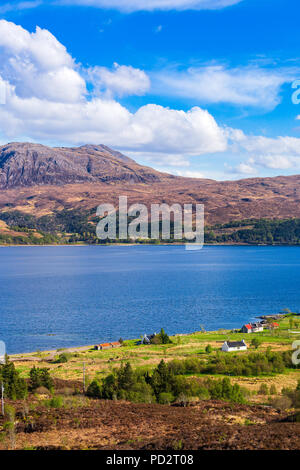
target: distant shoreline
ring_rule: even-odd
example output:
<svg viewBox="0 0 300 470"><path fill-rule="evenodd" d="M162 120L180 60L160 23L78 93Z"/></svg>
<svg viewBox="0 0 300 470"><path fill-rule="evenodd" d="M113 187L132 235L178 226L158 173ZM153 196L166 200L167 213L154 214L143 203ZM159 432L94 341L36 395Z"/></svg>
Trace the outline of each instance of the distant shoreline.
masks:
<svg viewBox="0 0 300 470"><path fill-rule="evenodd" d="M157 244L147 243L122 243L100 244L71 244L73 243L65 244L4 244L0 244L0 248L19 247L109 247L118 246L122 247L147 246L157 247L162 246L184 246L192 243L185 243L176 242L172 243L161 243ZM203 246L215 247L219 246L238 247L242 246L247 247L300 247L300 244L259 244L237 243L232 244L228 243L205 243Z"/></svg>

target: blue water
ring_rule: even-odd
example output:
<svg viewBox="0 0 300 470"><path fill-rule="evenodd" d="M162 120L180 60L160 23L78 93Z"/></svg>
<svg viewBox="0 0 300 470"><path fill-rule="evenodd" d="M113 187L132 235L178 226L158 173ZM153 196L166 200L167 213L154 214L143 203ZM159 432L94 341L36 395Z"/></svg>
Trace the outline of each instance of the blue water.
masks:
<svg viewBox="0 0 300 470"><path fill-rule="evenodd" d="M22 247L0 248L0 339L6 342L8 354L97 343L105 341L138 337L142 334L157 331L163 326L169 334L197 331L202 324L207 330L237 327L261 314L274 313L285 307L300 312L299 276L300 272L300 247L207 247L199 251L187 251L181 246L140 246L116 247Z"/></svg>

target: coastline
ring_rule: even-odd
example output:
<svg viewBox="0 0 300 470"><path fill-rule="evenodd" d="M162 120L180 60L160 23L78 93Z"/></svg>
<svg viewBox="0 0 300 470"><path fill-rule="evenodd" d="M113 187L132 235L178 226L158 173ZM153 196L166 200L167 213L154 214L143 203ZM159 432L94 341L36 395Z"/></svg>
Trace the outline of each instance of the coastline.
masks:
<svg viewBox="0 0 300 470"><path fill-rule="evenodd" d="M106 247L119 246L123 247L140 246L151 246L155 247L164 246L184 246L188 243L173 242L175 243L161 243L157 244L147 243L121 243L99 244L92 244L84 243L80 244L76 243L62 244L0 244L0 248L19 247ZM204 243L203 247L209 246L210 247L219 246L238 247L242 246L255 247L300 247L300 244L263 244L233 243Z"/></svg>

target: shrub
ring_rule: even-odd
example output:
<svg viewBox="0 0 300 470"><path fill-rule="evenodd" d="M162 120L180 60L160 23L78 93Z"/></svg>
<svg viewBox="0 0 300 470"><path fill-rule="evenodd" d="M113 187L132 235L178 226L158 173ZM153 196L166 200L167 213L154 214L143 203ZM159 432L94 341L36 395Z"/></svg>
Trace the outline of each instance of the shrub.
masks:
<svg viewBox="0 0 300 470"><path fill-rule="evenodd" d="M41 387L44 387L50 391L52 391L53 390L54 384L53 380L50 375L49 370L50 369L44 368L37 368L34 366L30 371L30 376L29 387L31 391L35 391L37 389Z"/></svg>
<svg viewBox="0 0 300 470"><path fill-rule="evenodd" d="M175 396L171 393L165 392L161 392L158 398L158 402L161 404L169 404L174 401Z"/></svg>
<svg viewBox="0 0 300 470"><path fill-rule="evenodd" d="M58 357L57 359L56 357L55 363L64 363L68 362L68 361L72 356L72 354L68 353L61 353Z"/></svg>
<svg viewBox="0 0 300 470"><path fill-rule="evenodd" d="M257 349L261 346L262 342L263 341L259 338L256 337L252 339L251 344L255 349Z"/></svg>
<svg viewBox="0 0 300 470"><path fill-rule="evenodd" d="M86 394L88 396L94 398L101 398L102 394L101 386L97 380L93 380L88 387Z"/></svg>
<svg viewBox="0 0 300 470"><path fill-rule="evenodd" d="M269 389L267 385L268 384L262 383L260 386L259 391L258 389L258 394L261 395L268 395L269 393Z"/></svg>
<svg viewBox="0 0 300 470"><path fill-rule="evenodd" d="M281 396L283 397L278 397L272 400L271 405L272 403L272 406L280 410L283 410L290 409L292 405L292 403L291 399L286 396Z"/></svg>
<svg viewBox="0 0 300 470"><path fill-rule="evenodd" d="M51 408L61 408L63 405L63 401L62 397L58 396L54 396L49 400L46 401L46 405L47 405Z"/></svg>
<svg viewBox="0 0 300 470"><path fill-rule="evenodd" d="M208 344L205 349L205 351L206 353L211 354L213 350L212 346L209 344Z"/></svg>

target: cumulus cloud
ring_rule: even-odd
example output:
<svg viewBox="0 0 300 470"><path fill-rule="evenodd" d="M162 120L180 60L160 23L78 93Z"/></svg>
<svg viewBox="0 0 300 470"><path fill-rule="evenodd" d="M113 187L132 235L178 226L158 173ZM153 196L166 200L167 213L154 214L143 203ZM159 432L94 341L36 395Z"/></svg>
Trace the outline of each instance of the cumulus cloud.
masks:
<svg viewBox="0 0 300 470"><path fill-rule="evenodd" d="M0 107L0 127L3 139L11 140L30 139L51 143L75 144L88 143L104 143L125 151L142 152L153 157L166 158L169 164L177 164L189 155L198 155L223 151L227 146L227 138L224 131L209 112L198 107L186 111L170 109L153 104L144 105L135 112L131 112L112 97L110 93L121 94L144 92L150 84L145 73L134 68L116 65L112 71L96 68L91 72L101 84L100 88L108 92L103 95L87 94L86 85L75 62L66 49L50 32L37 28L36 32L30 33L21 27L3 20L0 23L0 76L6 87L6 104Z"/></svg>
<svg viewBox="0 0 300 470"><path fill-rule="evenodd" d="M248 163L240 163L236 168L236 173L244 175L252 175L256 173L258 171Z"/></svg>
<svg viewBox="0 0 300 470"><path fill-rule="evenodd" d="M0 76L13 88L16 95L21 98L29 98L34 97L51 101L70 102L78 101L85 94L86 89L84 80L76 70L74 61L65 48L49 31L41 29L38 26L35 33L30 33L20 26L11 23L4 20L0 20Z"/></svg>
<svg viewBox="0 0 300 470"><path fill-rule="evenodd" d="M170 70L162 70L157 73L153 74L153 83L154 93L170 96L174 96L193 99L201 103L225 103L270 109L272 109L281 102L280 93L282 85L294 79L299 73L298 69L287 68L274 70L251 65L246 67L229 68L223 65L213 65L209 66L194 67L184 71Z"/></svg>
<svg viewBox="0 0 300 470"><path fill-rule="evenodd" d="M89 69L87 73L89 79L93 84L95 89L101 93L106 93L120 97L128 95L144 95L150 88L150 80L146 73L139 69L114 63L113 69L97 66Z"/></svg>
<svg viewBox="0 0 300 470"><path fill-rule="evenodd" d="M167 10L212 10L220 9L240 3L242 0L57 0L57 4L68 5L80 5L111 9L117 9L125 12L140 11Z"/></svg>
<svg viewBox="0 0 300 470"><path fill-rule="evenodd" d="M276 138L271 138L263 136L247 136L241 131L227 129L227 135L231 143L230 147L234 152L245 156L247 160L236 167L234 171L241 174L246 174L257 173L260 167L273 170L286 170L293 169L295 170L300 168L300 139L288 136L280 136Z"/></svg>

